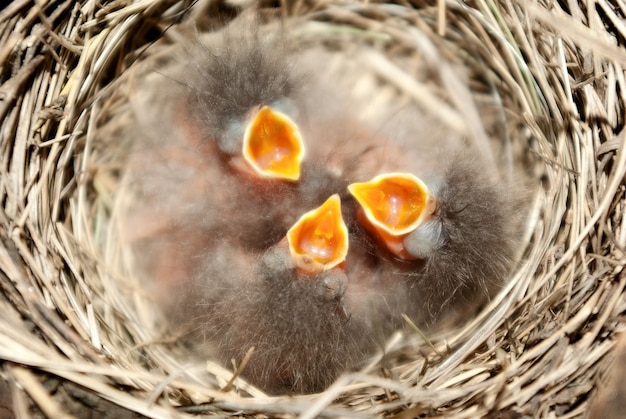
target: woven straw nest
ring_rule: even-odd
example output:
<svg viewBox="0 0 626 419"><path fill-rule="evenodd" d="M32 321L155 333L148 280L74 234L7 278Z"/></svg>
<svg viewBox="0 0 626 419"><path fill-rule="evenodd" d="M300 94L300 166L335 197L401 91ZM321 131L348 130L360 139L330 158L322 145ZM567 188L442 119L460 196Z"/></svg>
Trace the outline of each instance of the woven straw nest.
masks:
<svg viewBox="0 0 626 419"><path fill-rule="evenodd" d="M182 417L194 414L371 416L376 415L404 417L449 415L458 418L490 415L581 416L587 409L621 327L621 313L625 310L623 264L626 233L622 225L625 159L624 106L626 52L620 47L626 35L622 6L604 1L545 5L520 1L439 2L399 1L393 4L342 1L248 2L212 2L198 10L185 2L118 1L109 3L17 0L0 12L0 118L1 124L0 299L0 416L12 409L17 417L85 415L84 409L95 409L101 416L128 417L133 412L153 417ZM120 277L111 258L117 253L110 225L124 158L110 140L100 141L99 129L125 100L114 92L125 82L126 71L185 34L177 28L192 21L200 29L216 22L223 24L245 7L258 7L265 20L297 19L310 25L309 37L358 36L378 40L389 60L380 73L387 82L419 99L420 93L401 68L391 65L393 57L421 53L432 68L440 90L449 93L458 90L447 74L452 65L468 67L471 82L492 87L507 117L503 137L517 158L536 162L532 176L543 187L533 196L518 266L500 294L474 320L442 336L393 341L385 364L374 362L362 372L343 375L321 395L269 397L243 385L227 385L233 373L209 363L205 366L214 379L205 383L184 368L184 362L157 345L144 345L151 338L142 325L142 301L125 298L113 282ZM446 105L457 118L472 121L471 111L451 95ZM468 123L469 135L478 135Z"/></svg>

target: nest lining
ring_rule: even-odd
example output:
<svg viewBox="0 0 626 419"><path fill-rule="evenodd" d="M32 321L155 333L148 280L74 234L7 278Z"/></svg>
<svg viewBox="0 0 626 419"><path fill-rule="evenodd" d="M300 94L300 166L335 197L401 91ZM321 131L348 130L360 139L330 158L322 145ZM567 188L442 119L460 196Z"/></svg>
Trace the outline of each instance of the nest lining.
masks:
<svg viewBox="0 0 626 419"><path fill-rule="evenodd" d="M65 397L83 400L79 388L119 406L152 417L201 412L324 415L453 414L457 417L475 417L506 409L517 414L579 416L584 413L616 333L620 331L624 306L622 266L625 234L622 224L625 159L623 150L624 80L622 66L626 59L619 46L623 37L619 7L599 2L596 9L570 3L568 12L556 6L477 2L474 8L450 1L441 9L426 5L302 3L276 8L259 5L269 21L282 15L359 31L366 36L390 39L387 55L417 49L410 30L415 27L436 48L433 60L460 62L494 85L507 115L507 133L511 146L538 160L545 187L535 198L522 260L507 286L476 319L448 336L429 336L433 347L416 338L408 343L389 342L396 355L387 367L393 379L381 377L378 363L364 372L343 376L321 395L270 398L242 384L235 393L194 382L193 374L165 351L144 351L140 344L150 338L138 327L140 306L131 307L107 287L113 273L102 257L108 252L108 225L122 156L111 156L97 129L116 101L107 99L123 81L128 67L147 58L152 34L164 32L162 44L186 35L168 27L184 19L185 4L114 3L96 11L90 3L52 2L35 4L23 18L30 2L15 2L0 13L2 80L2 172L0 183L4 209L0 212L0 258L3 318L0 322L0 355L3 379L11 384L11 397L0 397L0 401L22 415L30 414L26 393L44 414L56 417L65 412ZM211 364L207 366L218 382L228 383L233 373ZM446 37L436 35L444 10ZM214 14L234 9L210 5L206 10ZM172 404L188 406L173 411Z"/></svg>

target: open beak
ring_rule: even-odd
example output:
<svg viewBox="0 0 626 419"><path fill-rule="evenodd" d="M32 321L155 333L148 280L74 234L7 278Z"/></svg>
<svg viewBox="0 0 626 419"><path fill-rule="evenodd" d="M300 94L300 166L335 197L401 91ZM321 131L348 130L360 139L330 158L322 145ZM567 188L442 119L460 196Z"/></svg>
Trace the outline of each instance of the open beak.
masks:
<svg viewBox="0 0 626 419"><path fill-rule="evenodd" d="M350 184L348 188L350 192L360 204L367 222L371 228L390 251L399 257L406 259L416 259L405 250L403 242L405 237L431 218L437 207L436 201L425 184L417 177L409 173L390 173L380 175L368 182Z"/></svg>
<svg viewBox="0 0 626 419"><path fill-rule="evenodd" d="M297 181L300 176L300 166L305 154L304 144L300 133L296 125L289 117L266 106L262 106L249 122L244 135L243 150L243 155L245 159L258 175L265 178L270 178Z"/></svg>
<svg viewBox="0 0 626 419"><path fill-rule="evenodd" d="M344 263L348 252L348 231L341 214L341 205L339 195L334 194L318 208L304 214L287 232L287 239L292 260L298 271L305 274L314 275L331 269Z"/></svg>

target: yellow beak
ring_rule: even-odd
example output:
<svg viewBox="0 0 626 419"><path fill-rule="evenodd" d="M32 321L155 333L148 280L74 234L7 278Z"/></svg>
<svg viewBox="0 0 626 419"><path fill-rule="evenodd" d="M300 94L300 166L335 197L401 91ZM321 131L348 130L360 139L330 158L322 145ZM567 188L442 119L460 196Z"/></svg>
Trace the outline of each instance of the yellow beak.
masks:
<svg viewBox="0 0 626 419"><path fill-rule="evenodd" d="M305 147L300 133L296 125L289 117L266 106L262 106L252 118L247 127L244 135L243 150L243 155L245 159L260 177L271 178L296 181L300 178L300 166L305 154Z"/></svg>
<svg viewBox="0 0 626 419"><path fill-rule="evenodd" d="M405 250L403 243L404 237L416 229L423 223L429 219L436 209L436 201L425 184L417 177L409 173L390 173L377 176L369 182L350 184L348 189L362 207L366 220L373 228L377 235L387 247L391 251L398 256L407 259L413 259Z"/></svg>
<svg viewBox="0 0 626 419"><path fill-rule="evenodd" d="M287 232L287 238L293 263L301 273L310 274L316 274L333 268L345 262L348 250L348 231L341 214L341 207L339 195L335 193L321 206L303 215Z"/></svg>

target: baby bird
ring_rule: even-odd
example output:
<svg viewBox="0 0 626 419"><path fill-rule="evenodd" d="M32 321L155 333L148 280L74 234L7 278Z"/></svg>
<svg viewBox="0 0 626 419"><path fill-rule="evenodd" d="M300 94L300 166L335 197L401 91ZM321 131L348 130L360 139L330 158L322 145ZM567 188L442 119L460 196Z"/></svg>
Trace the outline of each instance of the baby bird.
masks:
<svg viewBox="0 0 626 419"><path fill-rule="evenodd" d="M240 49L236 54L222 44L213 45L210 40L204 49L206 62L198 63L197 73L185 76L191 78L192 96L186 113L198 116L196 122L202 131L201 135L210 141L214 141L232 166L262 178L296 181L300 178L300 165L305 153L304 144L297 126L287 114L294 113L297 81L283 68L285 64L266 48L254 49L254 42L241 44ZM240 42L227 36L221 42ZM254 78L250 78L249 71L254 71Z"/></svg>
<svg viewBox="0 0 626 419"><path fill-rule="evenodd" d="M198 307L198 319L202 325L199 331L206 340L206 348L213 347L222 362L227 363L232 359L240 361L249 349L254 351L243 373L250 381L271 392L309 392L321 390L346 368L360 350L352 334L357 329L350 327L349 316L343 300L347 279L344 269L345 257L348 251L348 230L342 218L339 195L332 195L325 203L302 216L287 233L286 237L261 255L250 252L240 253L223 247L210 254L211 260L206 260L201 276L212 281L195 282L196 289L203 297ZM215 264L215 257L227 259ZM223 275L226 268L230 269L230 275Z"/></svg>
<svg viewBox="0 0 626 419"><path fill-rule="evenodd" d="M479 171L481 167L467 159L456 156L438 177L432 177L427 185L411 173L396 173L380 175L368 182L350 184L348 188L360 205L359 218L372 237L396 259L393 268L383 267L384 274L395 277L394 281L405 281L410 283L408 290L413 308L408 310L416 322L429 324L438 319L444 311L463 311L467 307L475 307L484 302L501 284L511 265L510 254L512 247L509 224L512 214L512 201L504 190Z"/></svg>
<svg viewBox="0 0 626 419"><path fill-rule="evenodd" d="M270 393L320 391L343 371L358 365L403 324L402 314L408 315L421 325L432 325L446 313L476 308L500 286L510 266L509 204L501 186L482 173L482 165L469 158L437 154L433 149L457 149L455 139L421 138L424 120L413 105L401 110L407 117L395 118L399 111L394 102L371 118L352 93L350 84L325 74L329 57L338 57L346 74L355 68L350 58L314 49L302 52L290 47L284 32L255 29L254 35L239 35L248 21L241 18L224 31L204 37L184 65L162 69L148 79L134 99L136 150L129 162L127 178L136 200L125 213L126 239L132 249L140 275L154 286L156 299L168 314L171 329L186 330L185 340L196 357L213 356L225 364L241 361L249 350L253 351L242 375ZM402 129L391 129L390 120ZM466 148L455 153L471 154Z"/></svg>

